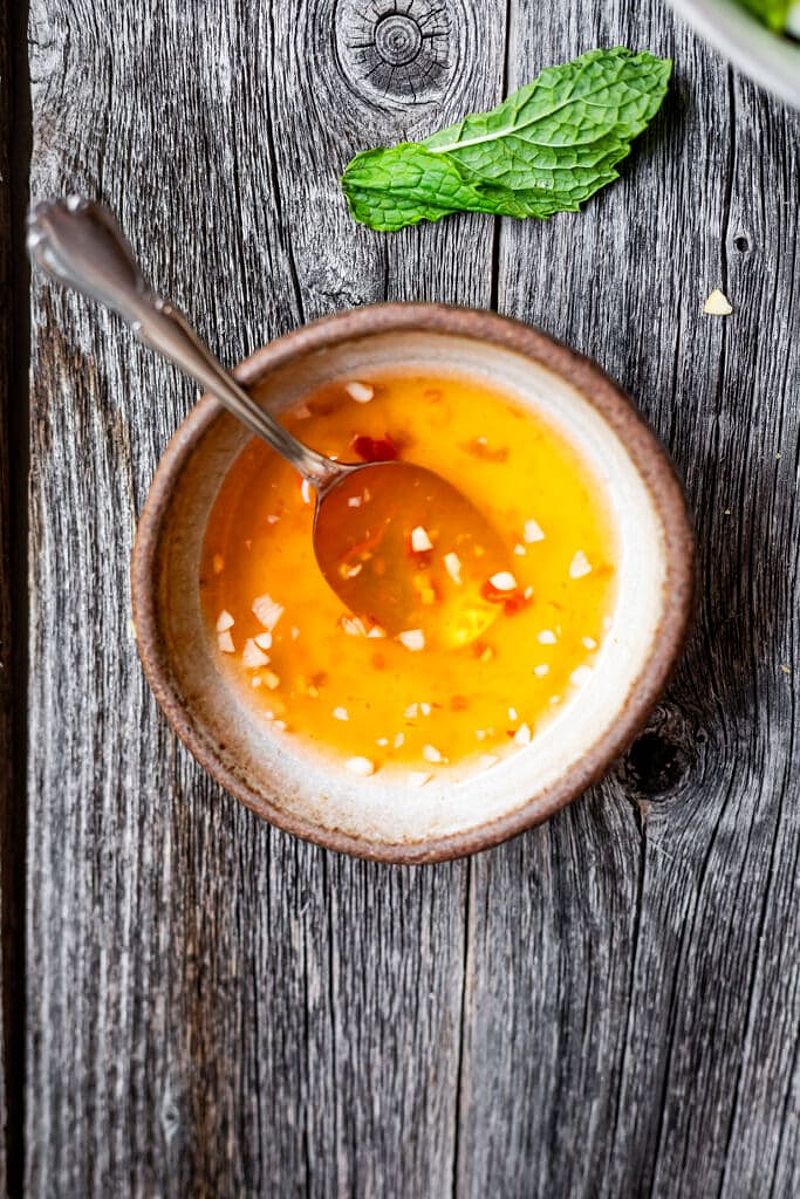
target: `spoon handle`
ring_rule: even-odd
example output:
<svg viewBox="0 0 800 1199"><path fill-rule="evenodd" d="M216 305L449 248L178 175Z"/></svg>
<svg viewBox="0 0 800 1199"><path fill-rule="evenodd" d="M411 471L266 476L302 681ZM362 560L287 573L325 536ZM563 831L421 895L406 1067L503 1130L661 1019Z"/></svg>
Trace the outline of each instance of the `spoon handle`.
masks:
<svg viewBox="0 0 800 1199"><path fill-rule="evenodd" d="M178 310L168 301L150 291L128 245L110 212L96 203L75 195L66 199L41 202L29 213L27 244L32 259L57 281L117 312L143 343L162 354L209 392L253 433L261 437L320 490L347 469L299 442L255 402L217 360Z"/></svg>

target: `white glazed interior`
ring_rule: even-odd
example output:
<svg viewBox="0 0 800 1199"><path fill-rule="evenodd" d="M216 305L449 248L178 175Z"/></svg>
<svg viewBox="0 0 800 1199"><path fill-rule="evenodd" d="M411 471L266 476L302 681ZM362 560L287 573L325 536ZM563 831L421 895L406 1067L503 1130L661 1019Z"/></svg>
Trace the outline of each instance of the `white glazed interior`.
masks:
<svg viewBox="0 0 800 1199"><path fill-rule="evenodd" d="M222 478L249 435L226 415L211 424L182 474L169 509L162 547L159 604L168 660L184 697L200 714L211 735L206 743L232 773L273 804L320 827L384 843L412 843L465 832L517 810L562 777L614 723L648 659L663 612L666 561L664 528L649 492L617 435L584 397L560 377L515 352L450 335L402 332L373 335L309 355L301 364L280 369L259 389L266 402L278 409L294 403L321 382L401 367L482 377L553 422L582 453L604 488L615 520L620 548L617 598L610 629L590 681L566 701L532 743L490 769L461 779L447 770L420 789L385 771L365 780L352 778L341 765L300 752L294 739L276 734L221 673L204 629L197 584L201 546L207 518Z"/></svg>

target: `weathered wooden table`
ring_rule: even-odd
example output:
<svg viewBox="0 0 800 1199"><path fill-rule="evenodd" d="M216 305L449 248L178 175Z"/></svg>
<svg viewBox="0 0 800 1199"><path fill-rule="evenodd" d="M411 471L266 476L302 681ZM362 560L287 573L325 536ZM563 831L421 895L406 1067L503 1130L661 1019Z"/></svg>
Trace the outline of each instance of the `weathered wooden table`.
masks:
<svg viewBox="0 0 800 1199"><path fill-rule="evenodd" d="M3 814L6 1166L11 1192L38 1196L600 1196L794 1196L800 1193L800 809L798 576L800 419L800 121L727 68L672 19L660 0L184 0L4 0L7 37L1 65L10 82L2 156L2 211L6 422L1 744L9 748ZM188 310L227 362L301 322L349 305L389 299L428 299L499 307L594 355L629 391L670 448L689 487L701 548L698 626L668 696L627 757L604 783L546 826L473 860L423 869L387 868L335 856L270 830L212 784L174 741L143 681L129 630L128 566L135 520L161 448L194 399L192 390L99 311L33 278L31 321L21 231L29 184L33 198L74 188L104 198L119 214L153 279ZM336 176L356 149L422 135L588 48L619 43L674 55L677 73L668 103L614 185L578 215L522 224L467 216L385 237L355 226L346 213ZM702 316L702 301L720 285L736 307L729 320Z"/></svg>

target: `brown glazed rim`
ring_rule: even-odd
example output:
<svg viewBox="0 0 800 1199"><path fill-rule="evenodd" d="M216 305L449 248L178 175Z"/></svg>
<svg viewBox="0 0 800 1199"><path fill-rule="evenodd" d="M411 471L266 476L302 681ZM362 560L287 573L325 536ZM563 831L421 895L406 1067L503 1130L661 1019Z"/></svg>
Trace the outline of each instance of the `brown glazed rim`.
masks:
<svg viewBox="0 0 800 1199"><path fill-rule="evenodd" d="M666 564L664 609L648 658L613 725L552 785L512 812L464 832L412 842L384 842L321 826L279 808L230 771L221 759L209 729L185 701L171 667L159 626L157 601L160 540L171 497L181 473L203 434L224 409L207 395L191 411L171 439L159 463L138 526L132 561L132 596L137 645L148 682L174 731L193 755L225 789L260 816L285 831L337 851L389 863L417 864L447 860L485 850L547 819L590 786L625 749L644 724L665 685L684 642L693 605L694 581L694 541L683 493L667 455L620 389L591 361L525 324L483 311L439 305L391 303L365 307L327 317L289 333L247 357L233 372L245 387L259 383L270 372L308 354L347 341L398 331L440 333L483 341L529 358L567 380L593 405L619 437L649 491L664 527Z"/></svg>

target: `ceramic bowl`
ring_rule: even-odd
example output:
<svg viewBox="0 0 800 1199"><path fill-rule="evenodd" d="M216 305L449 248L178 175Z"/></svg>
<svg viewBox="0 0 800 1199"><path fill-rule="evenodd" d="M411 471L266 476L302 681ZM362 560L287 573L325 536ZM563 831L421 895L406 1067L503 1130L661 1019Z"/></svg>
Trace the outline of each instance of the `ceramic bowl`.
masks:
<svg viewBox="0 0 800 1199"><path fill-rule="evenodd" d="M745 74L761 86L791 105L800 108L800 43L771 31L737 0L670 0L675 11L706 40Z"/></svg>
<svg viewBox="0 0 800 1199"><path fill-rule="evenodd" d="M202 399L177 431L159 464L139 526L133 560L134 619L139 650L149 682L171 725L192 753L228 791L261 816L285 830L337 850L386 861L412 863L448 859L487 848L549 817L596 780L640 728L662 689L684 639L693 591L693 541L682 492L664 452L623 394L592 363L527 326L484 312L426 305L379 305L336 315L298 330L253 353L234 373L259 401L279 412L320 384L404 366L482 377L555 423L583 454L604 487L615 521L620 552L616 606L592 676L529 745L488 771L453 782L446 775L417 790L384 774L356 780L345 769L303 753L269 727L224 678L204 627L198 585L200 553L208 517L223 477L250 436L211 397Z"/></svg>

